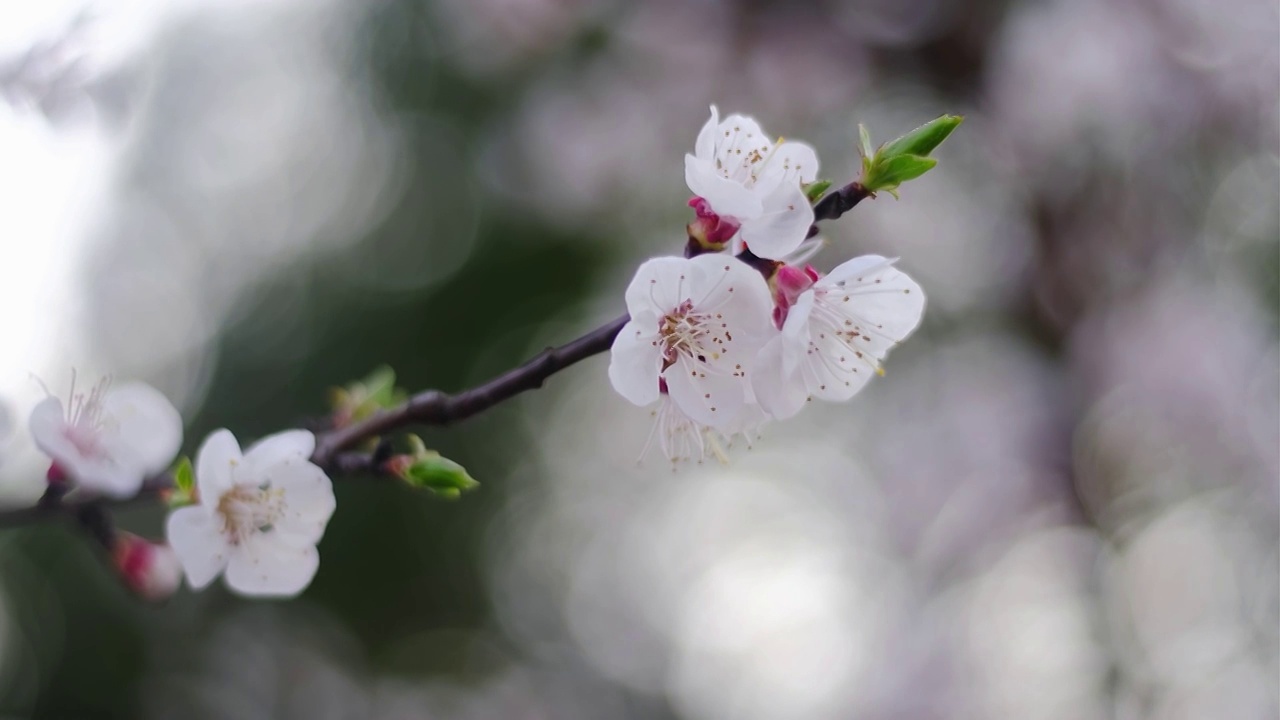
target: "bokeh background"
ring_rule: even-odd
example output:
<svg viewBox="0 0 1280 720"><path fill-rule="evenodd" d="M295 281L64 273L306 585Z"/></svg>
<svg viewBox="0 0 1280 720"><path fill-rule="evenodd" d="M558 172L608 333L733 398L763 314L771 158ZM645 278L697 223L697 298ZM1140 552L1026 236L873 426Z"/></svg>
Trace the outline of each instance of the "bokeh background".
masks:
<svg viewBox="0 0 1280 720"><path fill-rule="evenodd" d="M924 326L887 363L888 374L847 405L814 407L736 454L732 466L635 465L650 418L610 392L602 356L556 376L546 388L425 438L484 483L457 503L379 481L342 478L316 582L294 602L247 602L217 587L149 608L127 596L85 540L60 525L0 531L0 713L11 718L745 718L1276 718L1280 669L1280 352L1280 13L1274 0L876 0L816 1L348 0L5 0L0 6L0 471L5 502L32 502L44 470L24 434L25 415L43 391L65 392L70 370L146 379L176 398L188 421L187 451L217 426L255 437L325 413L325 390L389 362L408 388L462 389L619 314L628 275L645 256L679 252L689 217L681 164L711 104L756 115L771 132L812 141L837 183L856 177L855 123L883 141L945 111L968 116L931 174L824 227L823 269L864 251L896 256L930 296ZM158 535L164 513L144 508L118 517L124 528Z"/></svg>

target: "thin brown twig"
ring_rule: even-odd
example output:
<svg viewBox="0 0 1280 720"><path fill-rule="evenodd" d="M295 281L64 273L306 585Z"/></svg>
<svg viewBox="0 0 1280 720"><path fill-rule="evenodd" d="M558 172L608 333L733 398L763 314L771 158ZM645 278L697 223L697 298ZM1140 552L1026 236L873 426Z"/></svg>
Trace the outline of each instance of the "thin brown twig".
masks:
<svg viewBox="0 0 1280 720"><path fill-rule="evenodd" d="M874 195L866 189L859 182L855 181L829 193L814 205L814 223L807 232L807 237L812 237L818 234L819 230L817 223L824 220L836 220L863 200Z"/></svg>
<svg viewBox="0 0 1280 720"><path fill-rule="evenodd" d="M522 365L506 372L480 385L452 395L431 389L418 394L399 406L378 412L360 422L320 435L312 461L324 468L335 454L369 439L412 425L445 425L468 418L523 392L541 387L550 376L588 357L607 351L629 317L624 315L562 346L546 349Z"/></svg>

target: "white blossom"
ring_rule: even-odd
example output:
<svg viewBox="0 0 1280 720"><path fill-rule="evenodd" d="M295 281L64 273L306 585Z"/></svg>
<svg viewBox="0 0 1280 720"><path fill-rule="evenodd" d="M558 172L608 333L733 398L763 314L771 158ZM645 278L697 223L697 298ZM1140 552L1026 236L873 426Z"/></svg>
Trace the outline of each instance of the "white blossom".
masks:
<svg viewBox="0 0 1280 720"><path fill-rule="evenodd" d="M103 380L86 394L76 394L74 387L66 407L59 398L51 396L38 403L31 413L29 427L34 443L54 461L49 474L52 480L66 479L86 489L114 497L128 497L136 494L144 479L166 469L181 448L183 425L181 415L160 392L141 382L113 387Z"/></svg>
<svg viewBox="0 0 1280 720"><path fill-rule="evenodd" d="M199 504L174 511L167 521L167 537L182 564L189 585L199 590L225 571L225 584L238 593L254 596L294 596L308 586L319 567L316 547L336 506L331 482L322 469L309 461L315 445L314 434L300 430L286 431L263 439L242 453L234 435L225 429L211 433L198 451L195 467Z"/></svg>
<svg viewBox="0 0 1280 720"><path fill-rule="evenodd" d="M734 444L738 436L742 436L749 448L760 427L770 419L756 401L748 384L746 401L731 420L719 429L696 421L673 402L667 392L661 392L657 406L652 412L654 423L641 454L642 459L656 442L661 452L673 465L682 462L702 462L710 456L727 465L729 460L728 451Z"/></svg>
<svg viewBox="0 0 1280 720"><path fill-rule="evenodd" d="M774 143L753 118L732 114L721 123L716 106L712 106L710 118L697 137L694 154L686 155L685 174L688 188L705 202L695 206L701 220L713 217L729 222L724 227L740 226L734 245L738 250L744 242L756 256L778 259L795 250L805 239L815 215L801 185L816 180L819 165L815 150L805 143L779 139Z"/></svg>
<svg viewBox="0 0 1280 720"><path fill-rule="evenodd" d="M615 390L636 405L646 406L658 401L663 387L681 412L699 425L722 430L730 425L747 400L749 374L758 352L775 330L769 320L771 302L767 285L761 275L740 261L717 253L688 259L669 257L652 259L640 266L625 295L630 318L612 345L609 376Z"/></svg>
<svg viewBox="0 0 1280 720"><path fill-rule="evenodd" d="M802 290L792 302L779 297L781 332L762 349L753 379L753 387L761 405L772 417L783 419L795 415L810 397L839 402L855 396L875 374L882 373L880 361L918 326L926 303L920 287L909 277L893 267L894 260L870 254L850 260Z"/></svg>

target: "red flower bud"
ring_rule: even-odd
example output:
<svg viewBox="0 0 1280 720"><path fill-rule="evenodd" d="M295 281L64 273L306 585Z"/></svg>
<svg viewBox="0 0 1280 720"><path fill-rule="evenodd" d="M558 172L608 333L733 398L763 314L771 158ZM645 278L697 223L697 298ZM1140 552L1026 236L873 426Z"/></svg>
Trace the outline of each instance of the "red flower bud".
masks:
<svg viewBox="0 0 1280 720"><path fill-rule="evenodd" d="M162 601L173 595L181 584L182 576L182 567L174 551L166 545L151 542L127 532L119 532L113 554L113 563L125 585L136 595L148 601Z"/></svg>
<svg viewBox="0 0 1280 720"><path fill-rule="evenodd" d="M783 327L789 310L803 293L811 288L821 276L810 264L801 269L793 266L779 265L774 275L771 279L771 285L774 292L775 307L773 313L773 318L775 325L779 330Z"/></svg>
<svg viewBox="0 0 1280 720"><path fill-rule="evenodd" d="M687 204L695 210L698 219L687 226L688 236L706 250L720 250L737 232L741 224L732 218L721 216L713 212L710 205L704 198L694 196Z"/></svg>

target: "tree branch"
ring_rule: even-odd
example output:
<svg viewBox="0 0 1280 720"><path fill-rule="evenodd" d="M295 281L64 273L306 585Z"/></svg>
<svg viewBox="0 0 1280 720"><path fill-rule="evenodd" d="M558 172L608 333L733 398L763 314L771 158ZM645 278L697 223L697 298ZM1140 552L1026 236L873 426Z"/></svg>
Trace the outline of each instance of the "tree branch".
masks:
<svg viewBox="0 0 1280 720"><path fill-rule="evenodd" d="M624 315L562 346L547 349L525 363L478 386L452 395L436 390L428 390L416 395L397 407L381 411L361 421L319 436L313 462L325 468L338 452L352 447L366 440L412 425L445 425L468 418L523 392L541 387L548 377L586 358L607 351L629 317Z"/></svg>
<svg viewBox="0 0 1280 720"><path fill-rule="evenodd" d="M0 510L0 528L16 527L46 521L63 519L75 522L94 534L100 533L87 519L95 519L100 511L119 510L150 505L161 499L174 485L172 476L167 473L146 479L136 495L126 498L118 499L83 493L75 490L67 491L61 486L51 486L35 505ZM330 475L365 475L388 476L382 465L390 456L390 445L381 445L371 453L344 452L333 455L324 468Z"/></svg>
<svg viewBox="0 0 1280 720"><path fill-rule="evenodd" d="M624 315L560 347L546 349L522 365L477 386L452 395L436 390L422 392L401 405L346 427L317 435L317 446L311 460L332 475L388 475L383 465L391 455L391 445L384 441L372 452L342 452L366 440L376 438L411 425L444 425L470 417L521 393L541 387L548 377L584 359L608 350L617 334L629 318ZM162 497L173 485L172 476L164 474L146 480L137 494L125 499L113 499L67 491L64 486L52 485L35 506L0 510L0 527L12 527L64 518L84 525L84 520L100 517L105 511L149 504ZM92 532L96 527L85 526Z"/></svg>
<svg viewBox="0 0 1280 720"><path fill-rule="evenodd" d="M819 202L814 205L814 223L809 229L806 237L810 238L818 234L819 230L817 223L824 220L832 220L837 219L857 205L862 200L873 195L862 186L859 182L855 181L825 195Z"/></svg>

